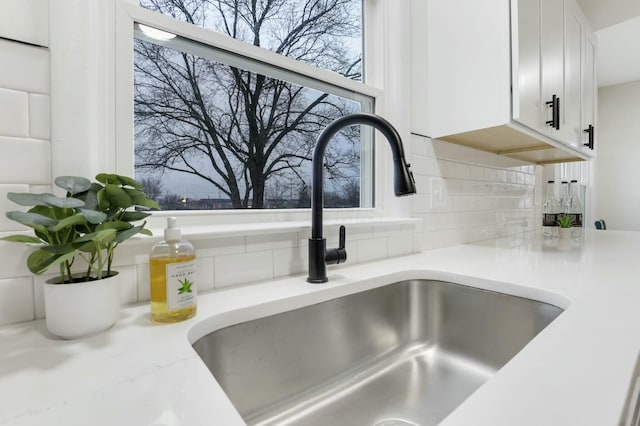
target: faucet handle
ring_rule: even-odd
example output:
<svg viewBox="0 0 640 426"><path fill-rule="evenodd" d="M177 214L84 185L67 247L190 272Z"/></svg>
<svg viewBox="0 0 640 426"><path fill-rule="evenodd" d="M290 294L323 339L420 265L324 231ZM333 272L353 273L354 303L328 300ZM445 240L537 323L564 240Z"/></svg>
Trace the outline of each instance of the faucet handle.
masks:
<svg viewBox="0 0 640 426"><path fill-rule="evenodd" d="M346 243L346 229L344 225L341 225L339 229L339 248L327 249L325 255L325 262L328 264L338 264L343 263L347 260Z"/></svg>

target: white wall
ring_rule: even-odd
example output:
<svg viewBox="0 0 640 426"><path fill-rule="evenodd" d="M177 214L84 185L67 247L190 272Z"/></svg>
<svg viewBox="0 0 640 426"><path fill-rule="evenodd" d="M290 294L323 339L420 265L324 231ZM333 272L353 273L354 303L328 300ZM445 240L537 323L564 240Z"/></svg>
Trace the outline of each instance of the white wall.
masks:
<svg viewBox="0 0 640 426"><path fill-rule="evenodd" d="M410 199L386 201L396 203L391 210L423 220L420 225L371 225L348 229L347 246L350 264L369 261L467 242L509 235L518 235L537 228L539 220L539 184L541 168L409 133L407 120L410 91L406 72L385 83L394 89L389 102L391 119L398 122L405 137L405 146L417 182L418 194ZM66 152L81 152L86 161L85 167L104 162L99 149L88 149L84 144L91 135L81 137L67 132L69 122L77 118L70 110L78 107L68 100L83 97L61 91L51 94L54 112L49 111L50 86L56 86L60 66L67 52L59 39L48 41L48 28L26 24L6 26L12 33L2 34L3 22L26 18L46 23L49 15L46 0L13 0L3 3L0 21L0 36L13 39L0 41L0 190L0 208L3 212L18 207L5 200L8 191L51 192L52 177L60 172L84 175L86 170L77 170L77 160L64 162ZM244 234L216 238L197 236L194 240L198 255L198 284L200 292L299 273L303 282L307 265L307 231L292 231L260 235ZM33 277L26 267L27 247L0 241L0 257L3 261L0 271L0 325L44 317L42 282L50 276ZM124 244L118 251L115 266L125 278L120 300L125 304L149 301L148 258L151 242L138 240ZM395 67L410 70L412 53L405 49L393 59ZM0 220L0 236L13 233L21 228L1 215ZM329 245L336 244L337 226L326 230ZM36 45L51 46L51 52L56 52L53 63L58 71L50 73L50 50ZM432 205L432 195L439 185L441 189L436 203ZM401 38L391 41L387 49L395 49L393 43L404 43ZM408 17L399 13L390 17L391 21ZM58 34L61 28L53 25L51 34ZM99 129L102 137L114 129ZM329 273L336 273L336 267L330 267ZM14 39L22 39L30 44L20 43Z"/></svg>
<svg viewBox="0 0 640 426"><path fill-rule="evenodd" d="M640 81L600 88L598 95L598 156L594 163L595 198L594 219L605 219L608 229L640 231L640 172Z"/></svg>

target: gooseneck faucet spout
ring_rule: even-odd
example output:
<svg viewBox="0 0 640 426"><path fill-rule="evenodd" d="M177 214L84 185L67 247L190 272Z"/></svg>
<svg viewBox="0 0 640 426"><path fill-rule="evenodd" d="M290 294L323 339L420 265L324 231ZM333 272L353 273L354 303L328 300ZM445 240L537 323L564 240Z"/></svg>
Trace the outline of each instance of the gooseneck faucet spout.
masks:
<svg viewBox="0 0 640 426"><path fill-rule="evenodd" d="M403 146L400 136L397 131L388 121L377 115L366 113L354 113L340 118L329 124L319 136L314 150L312 162L312 195L311 199L312 231L309 241L309 273L307 281L311 283L323 283L328 281L326 273L326 265L346 262L347 255L345 245L346 236L344 226L340 226L340 242L338 248L326 250L326 241L323 237L323 162L325 150L329 142L342 128L354 125L365 124L373 127L380 131L387 139L392 151L394 166L394 190L396 196L414 194L416 190L413 176L405 159Z"/></svg>

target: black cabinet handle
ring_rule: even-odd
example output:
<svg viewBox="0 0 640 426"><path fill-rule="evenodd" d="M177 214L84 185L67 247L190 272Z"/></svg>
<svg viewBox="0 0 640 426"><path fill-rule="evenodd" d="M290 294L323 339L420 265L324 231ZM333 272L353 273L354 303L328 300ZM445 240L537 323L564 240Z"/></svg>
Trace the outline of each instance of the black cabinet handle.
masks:
<svg viewBox="0 0 640 426"><path fill-rule="evenodd" d="M594 148L594 127L593 125L589 124L588 128L583 130L583 132L588 133L588 143L584 143L583 145L588 147L589 149L593 150Z"/></svg>
<svg viewBox="0 0 640 426"><path fill-rule="evenodd" d="M546 101L546 105L552 108L552 120L546 121L546 124L558 130L560 129L560 98L554 94L551 101Z"/></svg>

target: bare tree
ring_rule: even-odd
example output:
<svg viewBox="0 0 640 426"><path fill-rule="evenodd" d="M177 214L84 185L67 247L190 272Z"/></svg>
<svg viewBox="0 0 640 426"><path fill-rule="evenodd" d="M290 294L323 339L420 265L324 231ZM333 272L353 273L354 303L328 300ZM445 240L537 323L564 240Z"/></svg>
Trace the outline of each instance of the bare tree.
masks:
<svg viewBox="0 0 640 426"><path fill-rule="evenodd" d="M356 178L352 177L344 180L340 186L342 202L344 207L348 207L359 206L360 202L360 181Z"/></svg>
<svg viewBox="0 0 640 426"><path fill-rule="evenodd" d="M222 64L147 42L137 41L135 47L136 167L141 170L160 172L170 170L196 176L208 182L231 199L234 208L265 207L265 190L268 180L284 173L292 173L301 183L307 180L301 165L310 160L317 133L332 120L354 110L354 103L335 96L317 92L283 81ZM350 58L342 37L354 35L352 0L262 0L147 0L142 2L145 6L197 25L212 27L231 36L317 66L331 69L353 78L360 77L360 57ZM353 168L359 164L359 150L353 147L359 140L359 130L342 133L342 144L331 144L326 155L327 171L336 177L353 175Z"/></svg>
<svg viewBox="0 0 640 426"><path fill-rule="evenodd" d="M153 200L157 201L162 194L162 186L160 178L150 177L144 177L139 180L143 186L143 190L147 197Z"/></svg>

